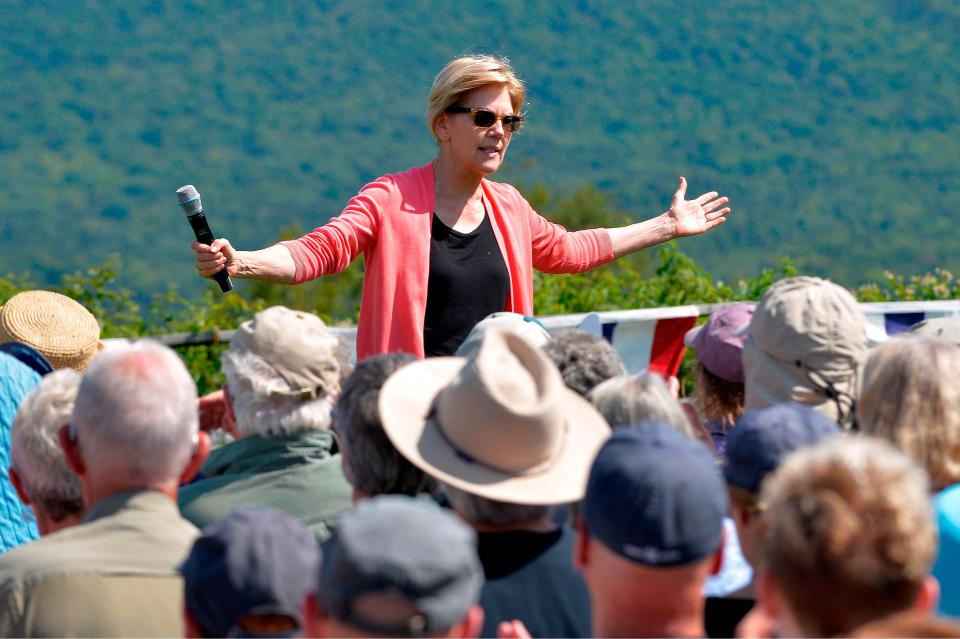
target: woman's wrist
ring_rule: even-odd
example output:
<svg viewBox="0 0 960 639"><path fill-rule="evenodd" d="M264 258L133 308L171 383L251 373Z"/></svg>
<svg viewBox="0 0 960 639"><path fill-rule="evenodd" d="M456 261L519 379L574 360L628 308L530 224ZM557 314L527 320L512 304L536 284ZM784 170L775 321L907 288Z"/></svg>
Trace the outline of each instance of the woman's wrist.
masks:
<svg viewBox="0 0 960 639"><path fill-rule="evenodd" d="M678 238L677 224L675 218L669 214L669 211L665 211L656 218L660 223L661 231L663 236L658 243L663 243Z"/></svg>
<svg viewBox="0 0 960 639"><path fill-rule="evenodd" d="M676 227L674 222L668 214L664 213L653 218L624 227L607 229L612 241L615 257L620 257L630 253L666 242L676 237Z"/></svg>
<svg viewBox="0 0 960 639"><path fill-rule="evenodd" d="M247 259L250 251L236 251L234 255L231 271L231 276L243 279L253 278L255 275L252 270Z"/></svg>

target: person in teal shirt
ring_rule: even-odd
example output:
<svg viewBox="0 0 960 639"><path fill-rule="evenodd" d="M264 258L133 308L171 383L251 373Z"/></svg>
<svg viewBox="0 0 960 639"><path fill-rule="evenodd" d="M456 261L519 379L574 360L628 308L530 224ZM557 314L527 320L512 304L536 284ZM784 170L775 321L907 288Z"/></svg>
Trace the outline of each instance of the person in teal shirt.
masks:
<svg viewBox="0 0 960 639"><path fill-rule="evenodd" d="M934 505L939 531L939 549L932 573L940 584L940 594L939 613L951 617L960 617L960 484L956 484L935 495Z"/></svg>
<svg viewBox="0 0 960 639"><path fill-rule="evenodd" d="M38 538L39 534L34 516L30 508L23 504L9 478L11 426L18 407L26 395L40 382L42 373L7 352L0 352L0 553L4 552Z"/></svg>

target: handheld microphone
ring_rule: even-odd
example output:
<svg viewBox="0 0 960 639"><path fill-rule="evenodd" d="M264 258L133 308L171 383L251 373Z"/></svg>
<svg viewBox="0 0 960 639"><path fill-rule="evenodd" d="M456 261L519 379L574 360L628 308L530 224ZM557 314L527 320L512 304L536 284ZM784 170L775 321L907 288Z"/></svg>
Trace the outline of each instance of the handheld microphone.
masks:
<svg viewBox="0 0 960 639"><path fill-rule="evenodd" d="M184 212L195 234L196 240L201 243L209 245L215 240L203 211L201 199L197 189L192 185L186 185L177 189L178 201ZM228 292L232 290L233 286L226 268L224 268L213 275L223 292Z"/></svg>

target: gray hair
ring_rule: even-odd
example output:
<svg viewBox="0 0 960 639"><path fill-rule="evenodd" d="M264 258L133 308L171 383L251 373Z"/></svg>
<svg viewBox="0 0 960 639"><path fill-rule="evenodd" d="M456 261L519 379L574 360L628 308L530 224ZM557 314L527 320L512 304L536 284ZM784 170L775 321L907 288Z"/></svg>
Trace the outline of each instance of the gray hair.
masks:
<svg viewBox="0 0 960 639"><path fill-rule="evenodd" d="M55 522L84 511L84 502L79 478L67 465L59 440L59 430L69 422L82 376L75 370L67 368L49 374L27 395L18 408L11 430L11 466L20 476L24 492L37 507Z"/></svg>
<svg viewBox="0 0 960 639"><path fill-rule="evenodd" d="M539 520L550 516L553 510L552 506L518 504L502 502L484 498L464 491L445 484L441 484L441 489L453 508L471 525L504 526L518 525Z"/></svg>
<svg viewBox="0 0 960 639"><path fill-rule="evenodd" d="M223 371L226 378L238 432L242 436L258 435L263 436L283 436L306 430L325 430L331 427L334 398L330 395L306 401L276 393L290 391L290 385L265 359L252 352L228 350L221 357Z"/></svg>
<svg viewBox="0 0 960 639"><path fill-rule="evenodd" d="M83 376L78 392L70 424L90 473L123 475L129 484L145 488L177 481L190 458L198 436L198 411L196 386L184 364L172 349L151 340L140 341L110 348L99 355Z"/></svg>
<svg viewBox="0 0 960 639"><path fill-rule="evenodd" d="M560 372L566 385L572 390L586 398L587 393L600 383L615 376L625 375L627 371L619 354L603 337L581 330L572 329L557 332L543 348Z"/></svg>
<svg viewBox="0 0 960 639"><path fill-rule="evenodd" d="M381 387L392 373L416 359L407 353L393 353L370 357L359 363L344 384L334 411L335 429L342 441L351 484L358 490L370 496L382 494L399 494L414 495L432 490L434 482L429 476L408 461L398 452L385 433L379 416L378 401Z"/></svg>
<svg viewBox="0 0 960 639"><path fill-rule="evenodd" d="M698 439L690 423L679 404L672 396L663 379L658 375L650 373L643 373L633 376L618 376L605 381L596 386L587 397L612 427L638 425L648 421L664 421L694 441Z"/></svg>

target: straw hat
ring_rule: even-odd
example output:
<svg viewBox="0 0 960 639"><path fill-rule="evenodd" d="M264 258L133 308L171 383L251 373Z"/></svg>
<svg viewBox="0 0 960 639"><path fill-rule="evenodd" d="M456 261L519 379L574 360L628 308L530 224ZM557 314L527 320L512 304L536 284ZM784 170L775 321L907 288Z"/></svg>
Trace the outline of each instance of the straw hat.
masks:
<svg viewBox="0 0 960 639"><path fill-rule="evenodd" d="M86 369L100 348L100 329L94 316L78 302L64 295L48 291L35 290L21 292L13 296L0 310L0 342L17 341L31 346L43 355L55 369L71 368L81 371Z"/></svg>
<svg viewBox="0 0 960 639"><path fill-rule="evenodd" d="M545 354L518 336L495 329L487 332L478 351L471 358L439 357L412 363L396 371L382 387L378 407L385 432L401 454L415 465L446 484L484 498L510 503L538 505L566 503L579 500L584 494L590 463L610 432L605 420L588 402L567 388L556 368Z"/></svg>

